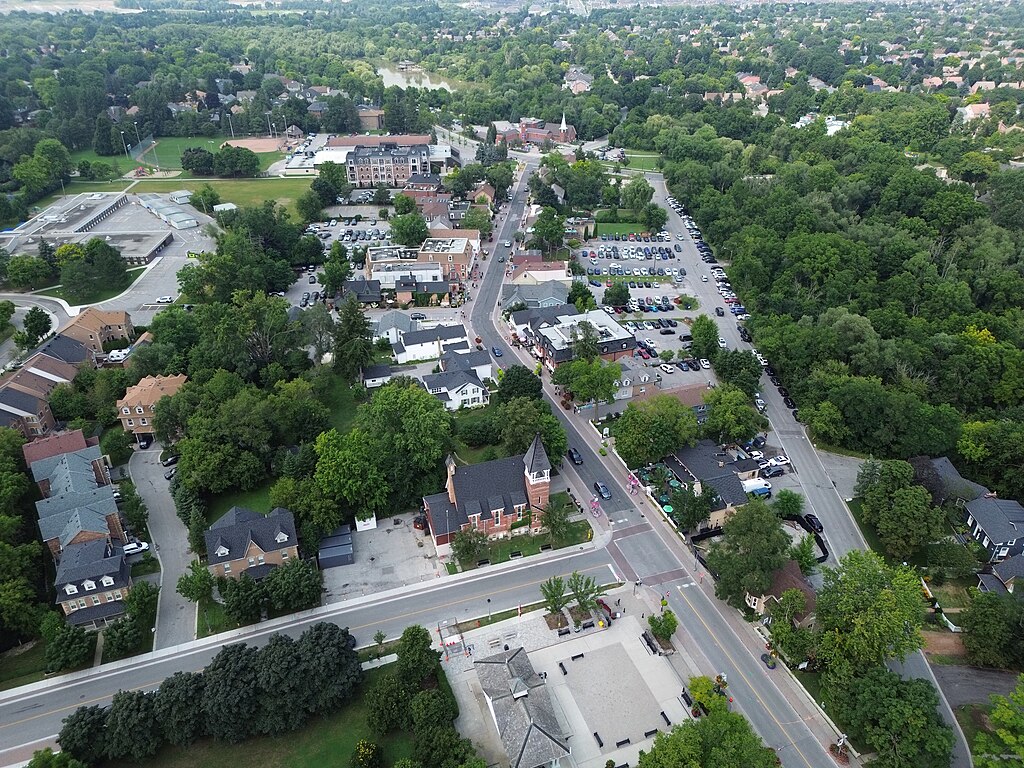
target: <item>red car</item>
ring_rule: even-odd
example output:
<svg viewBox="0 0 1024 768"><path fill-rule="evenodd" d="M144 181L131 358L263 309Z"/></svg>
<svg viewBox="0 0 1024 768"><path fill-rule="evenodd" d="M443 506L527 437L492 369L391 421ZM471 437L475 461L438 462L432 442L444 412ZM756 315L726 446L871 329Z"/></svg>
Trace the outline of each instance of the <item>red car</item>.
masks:
<svg viewBox="0 0 1024 768"><path fill-rule="evenodd" d="M643 349L638 349L639 353L641 357L645 360L646 360L650 359L650 355L647 351Z"/></svg>

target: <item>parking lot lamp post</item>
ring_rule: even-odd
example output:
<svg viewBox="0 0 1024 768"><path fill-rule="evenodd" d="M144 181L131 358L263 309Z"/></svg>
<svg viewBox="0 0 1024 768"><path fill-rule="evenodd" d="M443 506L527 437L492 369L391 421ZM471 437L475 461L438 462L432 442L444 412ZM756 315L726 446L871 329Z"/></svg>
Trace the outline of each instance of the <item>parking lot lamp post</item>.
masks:
<svg viewBox="0 0 1024 768"><path fill-rule="evenodd" d="M120 130L120 135L122 139L122 143L126 158L130 158L128 151L127 145L125 141L125 132Z"/></svg>
<svg viewBox="0 0 1024 768"><path fill-rule="evenodd" d="M134 120L134 127L137 139L137 145L141 143L141 139L139 133L138 126L138 122Z"/></svg>

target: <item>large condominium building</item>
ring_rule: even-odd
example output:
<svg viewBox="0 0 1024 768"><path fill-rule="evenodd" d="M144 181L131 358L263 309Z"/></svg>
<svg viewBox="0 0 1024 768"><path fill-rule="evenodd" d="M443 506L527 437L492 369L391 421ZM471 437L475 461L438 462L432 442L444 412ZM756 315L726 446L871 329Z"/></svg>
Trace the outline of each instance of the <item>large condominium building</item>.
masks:
<svg viewBox="0 0 1024 768"><path fill-rule="evenodd" d="M346 162L349 182L357 187L370 188L383 184L389 188L404 187L412 175L430 172L430 152L428 144L406 145L390 144L384 143L377 147L357 146L347 155Z"/></svg>

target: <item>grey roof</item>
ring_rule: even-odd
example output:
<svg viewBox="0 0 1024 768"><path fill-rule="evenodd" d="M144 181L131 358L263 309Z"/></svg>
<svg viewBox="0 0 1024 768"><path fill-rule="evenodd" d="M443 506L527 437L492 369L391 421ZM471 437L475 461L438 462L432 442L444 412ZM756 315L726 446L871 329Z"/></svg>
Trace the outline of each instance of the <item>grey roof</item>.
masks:
<svg viewBox="0 0 1024 768"><path fill-rule="evenodd" d="M55 496L76 492L85 492L96 488L98 484L93 466L93 462L102 458L102 450L97 446L90 446L83 449L34 461L30 468L35 481L39 482L45 479L49 481L49 489L48 496Z"/></svg>
<svg viewBox="0 0 1024 768"><path fill-rule="evenodd" d="M440 176L436 174L429 174L417 173L411 175L407 180L406 185L423 184L431 184L435 186L440 185L441 181Z"/></svg>
<svg viewBox="0 0 1024 768"><path fill-rule="evenodd" d="M94 594L105 590L122 588L130 584L130 567L125 560L122 548L116 544L111 544L104 540L93 540L68 546L62 554L55 578L55 587L57 591L57 602L69 598L64 589L68 585L73 585L78 588L78 595ZM92 581L96 584L93 590L86 590L83 583L88 580ZM113 581L108 585L102 585L99 580L108 575Z"/></svg>
<svg viewBox="0 0 1024 768"><path fill-rule="evenodd" d="M98 605L93 605L78 609L65 617L66 621L76 626L81 626L94 623L99 620L108 621L125 613L125 604L121 599L107 602L102 602Z"/></svg>
<svg viewBox="0 0 1024 768"><path fill-rule="evenodd" d="M519 302L526 304L527 308L537 308L542 301L552 302L556 305L563 305L567 303L569 289L564 282L556 281L546 281L533 285L506 284L502 286L502 301L507 306L511 306Z"/></svg>
<svg viewBox="0 0 1024 768"><path fill-rule="evenodd" d="M58 334L41 346L37 351L59 360L74 364L79 363L89 358L89 350L79 342L62 334Z"/></svg>
<svg viewBox="0 0 1024 768"><path fill-rule="evenodd" d="M551 761L568 756L570 751L557 719L548 688L534 670L525 650L521 647L477 660L473 663L481 686L492 707L495 723L512 768L535 768L548 765Z"/></svg>
<svg viewBox="0 0 1024 768"><path fill-rule="evenodd" d="M578 311L574 305L560 305L549 307L538 307L517 311L512 314L513 323L517 326L528 326L535 329L544 323L555 323L559 317L578 315Z"/></svg>
<svg viewBox="0 0 1024 768"><path fill-rule="evenodd" d="M434 535L441 535L459 530L461 526L469 522L469 515L479 515L481 520L491 519L494 510L501 510L502 514L513 515L515 506L529 505L529 499L526 492L525 455L521 454L467 466L456 466L453 480L456 502L452 505L446 492L423 498L425 505L430 511L431 524Z"/></svg>
<svg viewBox="0 0 1024 768"><path fill-rule="evenodd" d="M524 457L524 463L526 472L531 475L538 474L551 470L551 465L542 442L539 431L535 436L534 440Z"/></svg>
<svg viewBox="0 0 1024 768"><path fill-rule="evenodd" d="M390 377L392 372L390 366L386 364L374 364L366 367L362 369L362 376L364 380L368 379L385 378Z"/></svg>
<svg viewBox="0 0 1024 768"><path fill-rule="evenodd" d="M1014 579L1024 579L1024 555L1018 554L993 565L993 571L1004 584Z"/></svg>
<svg viewBox="0 0 1024 768"><path fill-rule="evenodd" d="M970 513L994 544L1001 544L1024 537L1024 508L1017 501L995 497L983 497L967 502L966 507Z"/></svg>
<svg viewBox="0 0 1024 768"><path fill-rule="evenodd" d="M733 463L725 460L729 458L712 440L700 440L694 447L685 447L676 451L673 458L698 481L715 489L721 501L728 505L739 506L747 503L747 496L736 474L736 469Z"/></svg>
<svg viewBox="0 0 1024 768"><path fill-rule="evenodd" d="M447 326L438 326L434 328L412 332L404 334L402 341L403 345L407 348L414 345L424 343L440 340L444 341L449 340L464 339L467 335L467 330L462 324Z"/></svg>
<svg viewBox="0 0 1024 768"><path fill-rule="evenodd" d="M979 484L963 478L947 456L931 459L931 464L943 482L943 498L961 498L965 500L972 500L989 493L988 489Z"/></svg>
<svg viewBox="0 0 1024 768"><path fill-rule="evenodd" d="M40 520L55 515L66 513L76 508L87 506L98 506L106 514L117 509L113 494L113 486L105 485L78 492L71 492L41 500L35 503L37 514Z"/></svg>
<svg viewBox="0 0 1024 768"><path fill-rule="evenodd" d="M751 458L742 459L732 462L730 466L734 472L748 472L758 470L760 466L757 461Z"/></svg>
<svg viewBox="0 0 1024 768"><path fill-rule="evenodd" d="M418 326L417 321L412 319L409 314L396 310L391 310L381 315L374 324L374 330L376 335L381 335L391 329L397 329L404 333L416 330Z"/></svg>
<svg viewBox="0 0 1024 768"><path fill-rule="evenodd" d="M453 392L468 386L484 387L482 383L473 371L453 370L434 374L427 374L422 377L423 383L427 390L439 389L444 393Z"/></svg>
<svg viewBox="0 0 1024 768"><path fill-rule="evenodd" d="M988 574L982 573L978 575L979 581L979 590L985 592L993 592L997 594L1006 594L1007 590L1000 578L993 574Z"/></svg>
<svg viewBox="0 0 1024 768"><path fill-rule="evenodd" d="M247 509L235 506L231 508L225 515L211 525L205 532L205 539L208 557L208 564L212 565L238 559L244 556L250 542L254 543L264 552L275 551L298 545L293 514L285 509L278 507L265 516ZM216 554L221 545L228 550L226 554Z"/></svg>
<svg viewBox="0 0 1024 768"><path fill-rule="evenodd" d="M377 302L381 302L381 289L379 280L354 279L344 282L340 292L340 296L344 297L351 293L355 295L358 302L364 303Z"/></svg>
<svg viewBox="0 0 1024 768"><path fill-rule="evenodd" d="M66 547L79 533L87 531L96 533L109 534L109 528L105 511L101 506L97 505L79 507L43 518L38 521L41 538L44 542L57 538L62 548ZM115 505L113 512L117 512Z"/></svg>
<svg viewBox="0 0 1024 768"><path fill-rule="evenodd" d="M27 393L8 387L0 389L0 405L6 405L16 410L30 414L37 414L40 409L40 405L43 400Z"/></svg>
<svg viewBox="0 0 1024 768"><path fill-rule="evenodd" d="M491 358L488 352L484 350L474 350L464 353L456 352L453 348L458 345L448 345L440 360L440 366L445 371L461 370L470 371L478 367L491 364Z"/></svg>

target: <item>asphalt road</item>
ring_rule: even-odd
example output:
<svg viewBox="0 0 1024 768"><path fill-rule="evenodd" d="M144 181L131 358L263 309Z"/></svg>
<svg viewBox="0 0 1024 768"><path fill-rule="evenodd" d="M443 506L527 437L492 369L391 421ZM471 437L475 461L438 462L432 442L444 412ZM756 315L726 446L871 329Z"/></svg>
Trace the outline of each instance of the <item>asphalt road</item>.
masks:
<svg viewBox="0 0 1024 768"><path fill-rule="evenodd" d="M566 472L575 472L588 489L599 478L609 486L613 498L601 502L600 526L613 532L608 550L623 581L643 580L644 588L662 594L679 618L685 638L706 657L713 670L727 673L736 707L745 714L768 745L777 749L784 766L812 768L830 762L824 747L833 737L832 732L786 674L769 673L758 658L764 643L736 613L710 596L710 579L702 579L699 568L676 536L646 503L627 493L625 468L610 470L597 455L598 437L581 420L564 412L553 398L556 413L568 431L569 443L583 454L583 465L564 464ZM507 330L500 328L496 303L504 272L489 261L471 313L472 326L488 348L498 347L503 353L500 363L526 361L506 343ZM500 225L494 241L500 243L511 238L520 221L525 203L525 181L534 167L528 166L516 188L509 215ZM554 395L549 378L544 378L548 397ZM508 255L509 249L499 246L495 255Z"/></svg>
<svg viewBox="0 0 1024 768"><path fill-rule="evenodd" d="M575 569L608 584L613 578L606 550L586 549L539 561L519 561L508 567L496 567L455 579L441 579L430 585L417 584L387 593L332 605L143 656L35 684L36 691L21 689L0 693L0 767L29 759L33 748L39 749L60 731L61 720L81 705L106 704L117 690L155 690L163 679L178 671L194 671L203 668L226 642L242 641L259 646L277 631L296 637L311 624L327 620L350 628L360 645L373 645L373 635L380 630L393 639L412 623L435 629L439 622L452 619L465 620L486 615L489 608L496 613L539 601L539 584L553 575L566 577Z"/></svg>
<svg viewBox="0 0 1024 768"><path fill-rule="evenodd" d="M191 641L195 638L196 618L196 606L177 593L176 586L179 577L186 572L194 556L189 551L187 528L178 517L169 490L169 482L163 477L167 469L160 465L161 445L155 444L150 449L134 451L129 463L129 473L148 510L151 553L161 562L160 591L155 631L154 648L159 650Z"/></svg>

